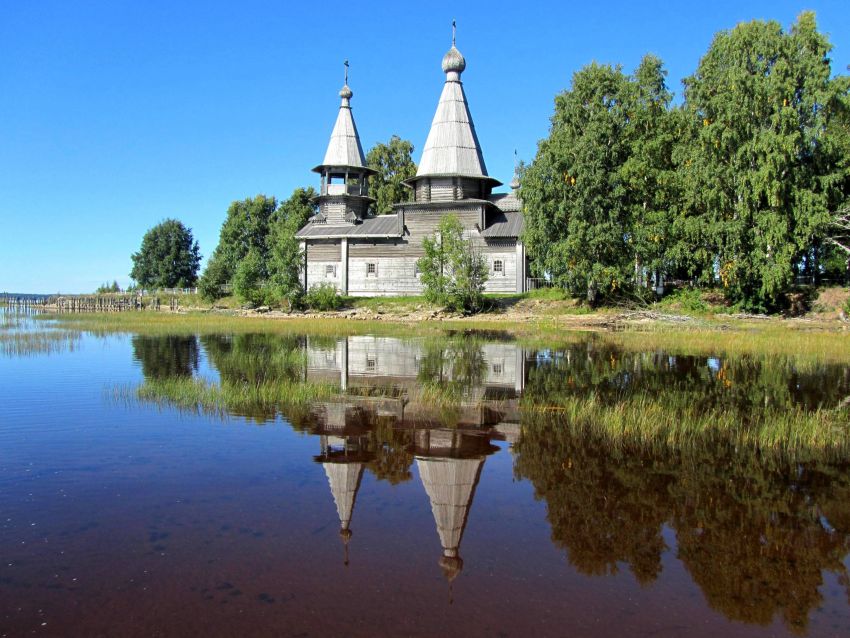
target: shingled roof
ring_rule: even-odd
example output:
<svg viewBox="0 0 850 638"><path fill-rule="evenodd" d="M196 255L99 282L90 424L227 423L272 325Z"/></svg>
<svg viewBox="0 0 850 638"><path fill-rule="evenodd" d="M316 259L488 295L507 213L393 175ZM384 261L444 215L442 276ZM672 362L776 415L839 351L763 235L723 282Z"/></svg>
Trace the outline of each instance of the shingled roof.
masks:
<svg viewBox="0 0 850 638"><path fill-rule="evenodd" d="M341 103L338 114L323 161L322 166L350 167L364 167L366 163L355 122L351 111L350 100L353 94L347 83L340 91Z"/></svg>
<svg viewBox="0 0 850 638"><path fill-rule="evenodd" d="M463 57L453 44L443 60L443 69L446 74L446 79L425 145L416 176L453 175L476 177L488 177L487 171L460 77L466 65Z"/></svg>
<svg viewBox="0 0 850 638"><path fill-rule="evenodd" d="M522 210L521 203L515 191L510 193L494 193L489 197L489 201L496 205L501 210L507 212L518 212Z"/></svg>
<svg viewBox="0 0 850 638"><path fill-rule="evenodd" d="M359 223L340 225L334 225L323 223L309 222L295 234L297 238L308 239L360 237L361 238L370 237L381 238L402 236L397 215L383 215L375 217L365 218Z"/></svg>
<svg viewBox="0 0 850 638"><path fill-rule="evenodd" d="M524 215L520 212L508 212L500 211L489 216L487 227L481 232L481 236L485 238L510 238L519 237L522 233L524 229Z"/></svg>

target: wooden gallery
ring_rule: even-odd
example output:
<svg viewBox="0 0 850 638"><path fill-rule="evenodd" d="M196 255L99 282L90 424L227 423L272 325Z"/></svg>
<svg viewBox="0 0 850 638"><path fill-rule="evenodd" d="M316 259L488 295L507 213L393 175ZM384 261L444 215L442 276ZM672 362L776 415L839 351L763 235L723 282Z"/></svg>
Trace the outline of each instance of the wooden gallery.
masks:
<svg viewBox="0 0 850 638"><path fill-rule="evenodd" d="M465 59L453 44L441 62L446 78L415 177L404 182L410 188L410 201L395 205L393 214L374 215L370 207L375 201L368 193L368 177L374 173L366 164L350 103L353 94L346 81L340 92L341 104L323 162L313 170L321 175L320 193L317 197L318 211L297 234L305 254L304 289L323 283L333 284L341 293L356 296L409 295L423 292L416 263L423 254L423 239L434 235L442 215L453 214L458 217L474 246L485 256L489 271L486 292L524 292L526 285L527 258L520 238L524 222L517 190L519 185L515 174L509 193L493 193L501 183L488 175L460 77L466 66Z"/></svg>

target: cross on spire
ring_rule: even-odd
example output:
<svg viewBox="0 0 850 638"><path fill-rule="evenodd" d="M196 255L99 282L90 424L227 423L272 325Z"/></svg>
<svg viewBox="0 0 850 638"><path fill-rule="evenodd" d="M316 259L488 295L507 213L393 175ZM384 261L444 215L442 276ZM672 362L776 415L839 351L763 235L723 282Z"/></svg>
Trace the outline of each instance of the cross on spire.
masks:
<svg viewBox="0 0 850 638"><path fill-rule="evenodd" d="M347 86L348 82L349 62L347 58L344 62L344 76L345 80L344 84Z"/></svg>
<svg viewBox="0 0 850 638"><path fill-rule="evenodd" d="M454 47L456 44L456 20L452 19L452 46Z"/></svg>

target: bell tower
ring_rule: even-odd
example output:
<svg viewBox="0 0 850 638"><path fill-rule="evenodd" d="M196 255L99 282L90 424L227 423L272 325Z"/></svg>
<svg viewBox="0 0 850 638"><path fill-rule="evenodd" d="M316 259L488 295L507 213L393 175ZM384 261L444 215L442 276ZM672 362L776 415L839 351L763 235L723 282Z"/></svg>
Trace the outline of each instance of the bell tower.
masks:
<svg viewBox="0 0 850 638"><path fill-rule="evenodd" d="M367 167L350 103L353 93L348 84L348 76L349 64L347 59L344 63L345 71L345 82L339 93L341 102L338 114L322 164L312 169L321 175L320 193L316 199L320 210L312 222L340 226L360 223L368 214L369 206L376 201L368 195L368 179L375 171Z"/></svg>

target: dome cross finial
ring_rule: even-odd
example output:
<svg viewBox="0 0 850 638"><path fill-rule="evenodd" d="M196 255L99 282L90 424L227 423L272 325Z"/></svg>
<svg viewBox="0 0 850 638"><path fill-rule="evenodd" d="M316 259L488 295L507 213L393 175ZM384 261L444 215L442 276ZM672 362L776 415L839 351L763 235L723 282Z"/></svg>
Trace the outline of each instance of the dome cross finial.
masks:
<svg viewBox="0 0 850 638"><path fill-rule="evenodd" d="M348 105L348 101L353 95L353 93L348 85L349 61L345 58L344 63L344 85L340 91L339 94L343 101L343 105L346 106Z"/></svg>
<svg viewBox="0 0 850 638"><path fill-rule="evenodd" d="M466 63L462 55L456 47L456 21L452 20L452 45L449 51L447 52L442 61L442 70L449 75L449 80L459 81L459 74L465 70Z"/></svg>

